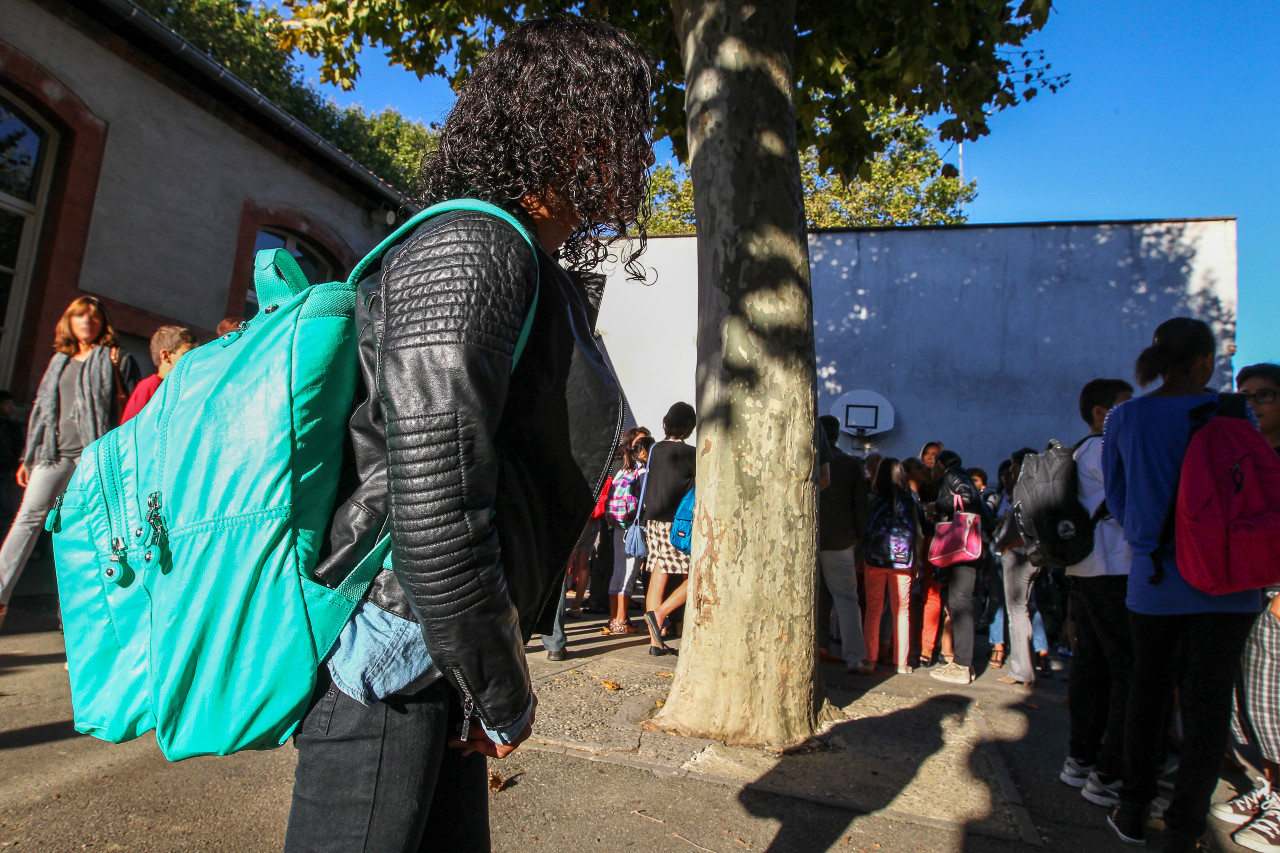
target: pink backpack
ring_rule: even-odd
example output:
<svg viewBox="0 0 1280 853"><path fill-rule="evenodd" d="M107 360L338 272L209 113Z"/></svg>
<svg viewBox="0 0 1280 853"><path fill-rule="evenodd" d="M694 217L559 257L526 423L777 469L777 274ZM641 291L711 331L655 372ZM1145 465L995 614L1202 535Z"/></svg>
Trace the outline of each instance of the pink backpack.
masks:
<svg viewBox="0 0 1280 853"><path fill-rule="evenodd" d="M1280 457L1245 416L1243 395L1220 395L1218 404L1209 404L1215 414L1192 432L1182 466L1176 499L1174 540L1177 566L1182 577L1193 587L1214 595L1257 589L1280 582Z"/></svg>

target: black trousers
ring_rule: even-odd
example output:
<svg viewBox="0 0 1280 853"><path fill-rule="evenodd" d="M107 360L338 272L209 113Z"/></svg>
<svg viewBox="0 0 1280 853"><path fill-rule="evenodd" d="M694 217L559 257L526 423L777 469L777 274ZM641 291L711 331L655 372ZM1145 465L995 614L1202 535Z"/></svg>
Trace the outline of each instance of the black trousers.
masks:
<svg viewBox="0 0 1280 853"><path fill-rule="evenodd" d="M476 752L465 758L446 742L460 732L461 707L451 688L442 680L409 697L394 696L367 708L330 685L306 716L295 740L299 753L285 846L286 853L321 851L328 853L416 853L490 850L486 758Z"/></svg>
<svg viewBox="0 0 1280 853"><path fill-rule="evenodd" d="M1173 796L1163 816L1167 829L1184 837L1197 836L1205 830L1206 817L1229 740L1233 688L1243 647L1257 613L1208 613L1166 616L1150 616L1129 612L1133 649L1133 666L1125 725L1125 770L1121 801L1131 809L1144 809L1157 795L1157 776L1164 753L1163 732L1176 687L1180 701L1183 737Z"/></svg>
<svg viewBox="0 0 1280 853"><path fill-rule="evenodd" d="M951 620L954 655L954 662L961 666L972 667L975 642L973 604L978 563L960 563L947 568L946 600L948 613Z"/></svg>
<svg viewBox="0 0 1280 853"><path fill-rule="evenodd" d="M1113 777L1124 776L1124 728L1133 654L1126 602L1128 579L1126 575L1070 578L1070 595L1075 627L1075 648L1069 679L1070 755L1083 765L1096 765L1101 774Z"/></svg>

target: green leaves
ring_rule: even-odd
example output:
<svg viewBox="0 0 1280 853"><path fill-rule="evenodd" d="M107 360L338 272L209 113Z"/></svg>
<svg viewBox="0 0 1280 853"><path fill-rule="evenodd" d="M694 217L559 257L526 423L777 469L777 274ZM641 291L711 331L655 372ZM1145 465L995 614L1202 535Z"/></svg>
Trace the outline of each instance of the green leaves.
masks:
<svg viewBox="0 0 1280 853"><path fill-rule="evenodd" d="M844 180L832 166L824 165L821 148L812 145L800 154L807 223L810 228L953 224L965 222L964 205L976 198L976 183L960 184L957 167L944 163L933 146L934 136L925 125L922 117L891 110L874 110L867 116L865 125L880 151L860 164L860 175L851 181ZM696 227L691 179L683 168L666 163L653 171L650 193L651 217L648 227L652 234L693 234ZM820 121L813 131L819 138L830 130Z"/></svg>

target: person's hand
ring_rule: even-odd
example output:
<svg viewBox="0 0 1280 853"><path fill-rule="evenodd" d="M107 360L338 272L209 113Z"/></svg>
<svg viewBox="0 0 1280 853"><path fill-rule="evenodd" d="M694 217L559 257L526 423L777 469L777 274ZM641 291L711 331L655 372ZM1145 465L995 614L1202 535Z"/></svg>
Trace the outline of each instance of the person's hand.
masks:
<svg viewBox="0 0 1280 853"><path fill-rule="evenodd" d="M19 486L24 489L29 485L29 474L24 464L20 464L16 473L16 481Z"/></svg>
<svg viewBox="0 0 1280 853"><path fill-rule="evenodd" d="M528 722L511 745L496 744L488 735L479 723L472 723L466 739L457 738L450 741L452 747L461 749L464 756L477 752L492 758L502 759L514 752L531 734L536 715L537 700L536 693L533 698L533 705Z"/></svg>
<svg viewBox="0 0 1280 853"><path fill-rule="evenodd" d="M1273 618L1280 620L1280 593L1279 593L1271 597L1269 610Z"/></svg>

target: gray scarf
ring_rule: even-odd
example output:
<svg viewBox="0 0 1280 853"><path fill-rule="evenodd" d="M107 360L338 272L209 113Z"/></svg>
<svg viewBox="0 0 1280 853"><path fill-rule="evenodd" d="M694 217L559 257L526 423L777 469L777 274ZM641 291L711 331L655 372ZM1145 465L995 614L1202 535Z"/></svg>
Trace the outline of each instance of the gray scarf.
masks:
<svg viewBox="0 0 1280 853"><path fill-rule="evenodd" d="M100 346L94 348L82 368L77 384L75 399L71 401L73 418L86 445L114 427L116 393L114 368L110 355L110 347ZM54 354L41 380L29 420L26 448L22 460L28 468L56 463L58 458L57 429L60 415L59 380L70 359L69 355L59 352Z"/></svg>

